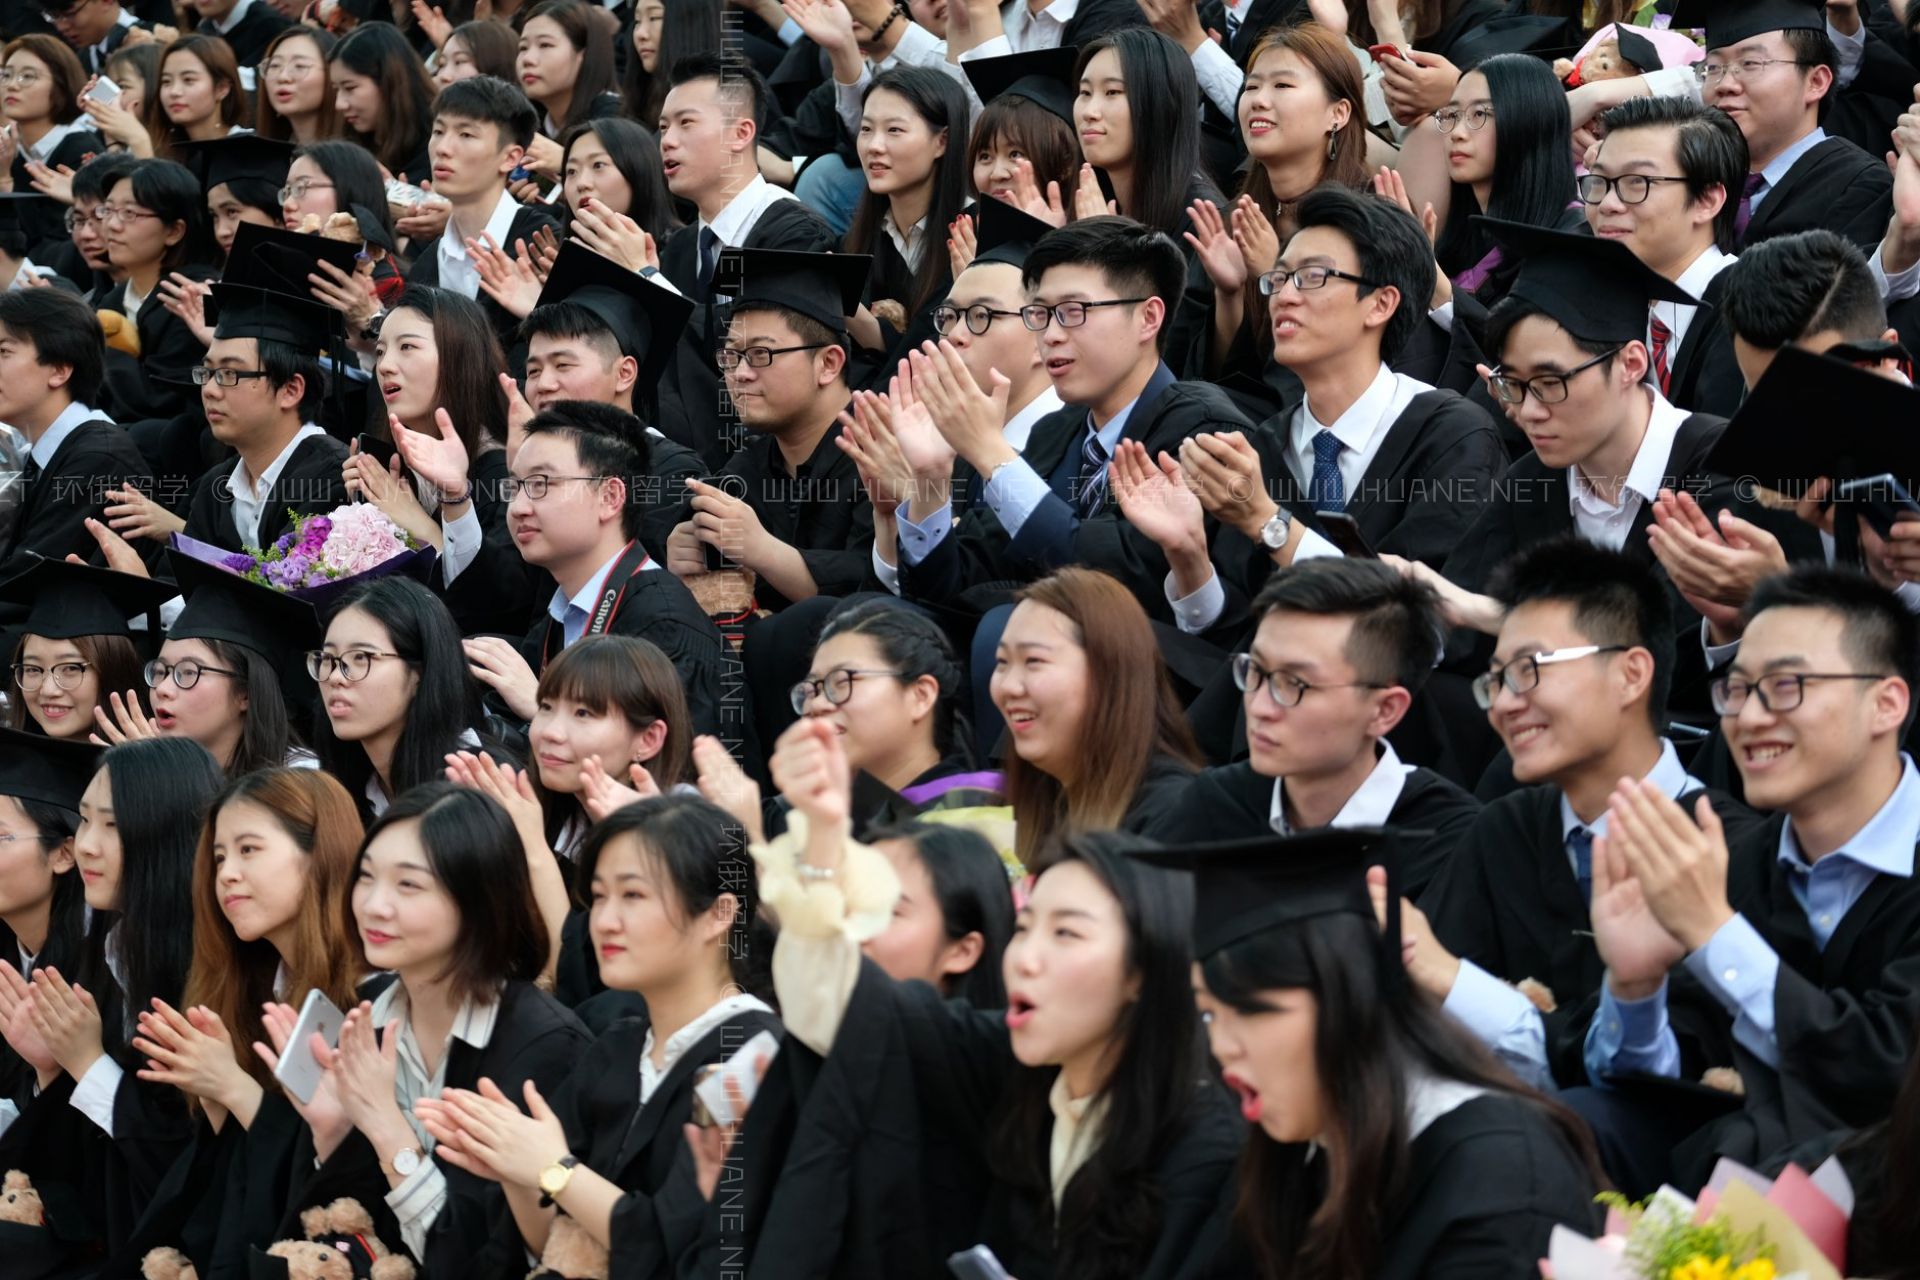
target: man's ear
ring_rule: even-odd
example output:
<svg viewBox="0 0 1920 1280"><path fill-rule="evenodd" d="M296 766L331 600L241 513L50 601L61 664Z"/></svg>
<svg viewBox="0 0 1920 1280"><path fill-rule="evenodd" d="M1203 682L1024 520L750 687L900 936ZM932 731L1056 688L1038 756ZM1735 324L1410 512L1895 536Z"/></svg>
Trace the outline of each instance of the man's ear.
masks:
<svg viewBox="0 0 1920 1280"><path fill-rule="evenodd" d="M608 516L617 521L623 518L628 499L628 483L625 477L607 477L601 485L598 509L598 515Z"/></svg>
<svg viewBox="0 0 1920 1280"><path fill-rule="evenodd" d="M1158 296L1151 296L1139 305L1138 326L1139 337L1147 343L1157 345L1160 333L1170 321L1169 309L1166 301Z"/></svg>
<svg viewBox="0 0 1920 1280"><path fill-rule="evenodd" d="M296 375L288 383L276 390L275 397L276 405L283 410L297 408L304 399L306 390L304 375Z"/></svg>
<svg viewBox="0 0 1920 1280"><path fill-rule="evenodd" d="M520 165L526 154L526 148L515 144L507 147L501 154L497 167L497 172L504 177L509 174Z"/></svg>
<svg viewBox="0 0 1920 1280"><path fill-rule="evenodd" d="M639 365L637 358L630 356L622 356L615 366L616 390L623 392L631 391L638 379Z"/></svg>
<svg viewBox="0 0 1920 1280"><path fill-rule="evenodd" d="M1368 299L1369 307L1363 322L1369 327L1384 329L1397 313L1403 300L1398 286L1386 285L1375 289Z"/></svg>

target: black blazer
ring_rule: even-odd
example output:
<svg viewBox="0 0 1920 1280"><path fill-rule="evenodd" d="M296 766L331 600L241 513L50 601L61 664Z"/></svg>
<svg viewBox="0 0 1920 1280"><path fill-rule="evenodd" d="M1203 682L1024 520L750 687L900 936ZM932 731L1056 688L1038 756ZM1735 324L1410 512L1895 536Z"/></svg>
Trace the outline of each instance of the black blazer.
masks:
<svg viewBox="0 0 1920 1280"><path fill-rule="evenodd" d="M530 240L542 228L552 227L558 231L558 221L543 205L523 204L515 211L507 234L501 247L511 253L516 240ZM490 321L504 349L512 350L521 320L504 309L486 291L477 289L474 298ZM417 255L406 276L408 283L439 287L438 238L418 248ZM422 175L411 175L413 181L420 181Z"/></svg>
<svg viewBox="0 0 1920 1280"><path fill-rule="evenodd" d="M295 449L263 504L257 546L266 548L294 526L289 510L300 515L326 514L348 500L340 477L348 447L330 436L310 436ZM189 501L185 535L235 552L245 549L235 522L227 485L235 464L229 459L210 469L195 482Z"/></svg>
<svg viewBox="0 0 1920 1280"><path fill-rule="evenodd" d="M1680 345L1669 361L1670 377L1667 399L1678 407L1694 412L1730 418L1745 397L1746 385L1734 354L1731 330L1720 307L1732 269L1722 270L1705 289L1700 303Z"/></svg>
<svg viewBox="0 0 1920 1280"><path fill-rule="evenodd" d="M225 40L232 50L238 65L247 68L256 67L264 58L267 48L278 34L295 24L275 9L269 0L255 0L241 19L230 31L222 33L211 20L202 21L197 28L198 33Z"/></svg>
<svg viewBox="0 0 1920 1280"><path fill-rule="evenodd" d="M1764 195L1741 240L1742 248L1781 236L1817 228L1831 230L1851 240L1864 251L1871 251L1883 238L1891 213L1892 177L1881 159L1842 137L1829 137L1809 150L1787 172L1776 187Z"/></svg>
<svg viewBox="0 0 1920 1280"><path fill-rule="evenodd" d="M47 466L29 484L10 536L0 551L0 578L12 577L30 565L29 551L56 561L74 553L89 561L97 555L97 546L83 524L87 518L99 518L107 502L105 491L134 482L145 488L153 476L142 454L124 429L111 423L95 420L80 424L60 443ZM25 621L26 605L0 605L0 627Z"/></svg>

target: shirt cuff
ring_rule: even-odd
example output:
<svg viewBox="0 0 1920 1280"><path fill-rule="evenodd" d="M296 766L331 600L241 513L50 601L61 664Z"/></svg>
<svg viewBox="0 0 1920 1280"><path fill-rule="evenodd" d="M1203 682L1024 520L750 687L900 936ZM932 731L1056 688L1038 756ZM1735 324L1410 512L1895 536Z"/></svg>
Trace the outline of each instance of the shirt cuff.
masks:
<svg viewBox="0 0 1920 1280"><path fill-rule="evenodd" d="M1302 538L1295 550L1293 561L1298 563L1306 559L1319 558L1342 557L1345 553L1317 532L1309 528L1304 528L1302 534Z"/></svg>
<svg viewBox="0 0 1920 1280"><path fill-rule="evenodd" d="M803 879L797 870L807 842L807 816L796 810L789 813L787 831L768 843L752 846L751 853L759 869L761 899L777 913L782 933L811 938L843 936L857 944L876 937L888 927L902 886L890 861L876 850L850 839L844 842L840 867L830 879Z"/></svg>
<svg viewBox="0 0 1920 1280"><path fill-rule="evenodd" d="M958 55L961 62L1007 56L1013 53L1009 38L1003 33L984 42L974 48Z"/></svg>
<svg viewBox="0 0 1920 1280"><path fill-rule="evenodd" d="M1884 300L1891 302L1905 300L1920 292L1920 261L1897 273L1888 273L1883 260L1886 245L1884 239L1881 244L1869 258L1869 270Z"/></svg>
<svg viewBox="0 0 1920 1280"><path fill-rule="evenodd" d="M886 563L880 552L880 542L876 540L873 547L871 558L873 571L876 577L891 594L899 596L901 592L899 581L899 565Z"/></svg>
<svg viewBox="0 0 1920 1280"><path fill-rule="evenodd" d="M1453 300L1451 299L1440 307L1429 310L1429 318L1444 331L1450 332L1453 325L1455 307Z"/></svg>
<svg viewBox="0 0 1920 1280"><path fill-rule="evenodd" d="M430 1155L423 1159L419 1167L388 1192L385 1199L400 1227L404 1243L415 1258L424 1257L426 1239L448 1196L446 1180L436 1161Z"/></svg>
<svg viewBox="0 0 1920 1280"><path fill-rule="evenodd" d="M1225 594L1217 573L1212 573L1203 585L1187 596L1175 598L1175 576L1170 572L1164 580L1163 588L1168 602L1172 608L1181 631L1188 634L1201 634L1216 622L1225 609Z"/></svg>
<svg viewBox="0 0 1920 1280"><path fill-rule="evenodd" d="M1910 581L1898 584L1895 589L1895 595L1907 609L1911 613L1920 614L1920 582Z"/></svg>
<svg viewBox="0 0 1920 1280"><path fill-rule="evenodd" d="M1737 913L1714 934L1707 944L1687 957L1686 964L1690 971L1707 986L1728 1013L1744 1017L1770 1035L1773 1023L1773 995L1780 962L1776 953L1747 920Z"/></svg>
<svg viewBox="0 0 1920 1280"><path fill-rule="evenodd" d="M124 1072L118 1063L103 1053L81 1077L70 1096L70 1104L85 1115L108 1137L114 1137L114 1103Z"/></svg>
<svg viewBox="0 0 1920 1280"><path fill-rule="evenodd" d="M871 65L865 65L857 82L850 85L834 81L837 111L841 122L851 135L858 135L865 91L873 78Z"/></svg>
<svg viewBox="0 0 1920 1280"><path fill-rule="evenodd" d="M1244 73L1228 52L1211 39L1205 39L1192 55L1196 76L1204 93L1222 113L1230 119L1237 119L1237 102L1244 79Z"/></svg>
<svg viewBox="0 0 1920 1280"><path fill-rule="evenodd" d="M1472 961L1462 960L1454 982L1443 1003L1443 1010L1489 1047L1499 1041L1517 1021L1529 1016L1537 1017L1537 1011L1530 1000L1515 987L1496 978Z"/></svg>
<svg viewBox="0 0 1920 1280"><path fill-rule="evenodd" d="M983 490L983 496L998 517L1009 540L1016 537L1027 520L1051 492L1047 484L1023 457L996 468Z"/></svg>
<svg viewBox="0 0 1920 1280"><path fill-rule="evenodd" d="M1716 645L1711 642L1708 622L1703 617L1700 627L1700 641L1709 671L1717 670L1731 660L1737 654L1739 647L1739 640L1723 645Z"/></svg>
<svg viewBox="0 0 1920 1280"><path fill-rule="evenodd" d="M1606 1075L1626 1071L1645 1071L1658 1076L1678 1077L1680 1067L1677 1042L1672 1038L1667 1015L1667 985L1664 979L1653 995L1634 1001L1619 1000L1603 981L1600 1003L1589 1029L1584 1059L1591 1080L1598 1085Z"/></svg>
<svg viewBox="0 0 1920 1280"><path fill-rule="evenodd" d="M1838 54L1838 64L1835 87L1842 89L1848 87L1857 75L1864 57L1866 42L1866 29L1863 22L1859 31L1851 35L1842 34L1829 22L1826 31Z"/></svg>
<svg viewBox="0 0 1920 1280"><path fill-rule="evenodd" d="M896 517L901 553L905 566L916 566L926 559L945 538L952 529L952 509L950 503L944 505L918 524L910 520L903 512Z"/></svg>
<svg viewBox="0 0 1920 1280"><path fill-rule="evenodd" d="M444 581L451 583L476 559L484 540L483 530L473 505L469 500L465 513L451 521L442 519L443 544L442 569Z"/></svg>
<svg viewBox="0 0 1920 1280"><path fill-rule="evenodd" d="M793 19L787 18L778 30L777 35L784 45L791 46L797 43L804 34L802 29Z"/></svg>

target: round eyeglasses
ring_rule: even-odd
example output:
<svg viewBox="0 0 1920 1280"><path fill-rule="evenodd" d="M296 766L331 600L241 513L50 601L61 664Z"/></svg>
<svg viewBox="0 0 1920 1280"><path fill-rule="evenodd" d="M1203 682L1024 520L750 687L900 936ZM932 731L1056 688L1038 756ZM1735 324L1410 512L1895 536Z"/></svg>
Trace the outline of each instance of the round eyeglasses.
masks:
<svg viewBox="0 0 1920 1280"><path fill-rule="evenodd" d="M238 679L240 672L204 664L190 659L171 664L159 659L155 659L146 663L142 674L148 687L157 688L170 677L178 688L186 691L196 686L203 674L216 674Z"/></svg>
<svg viewBox="0 0 1920 1280"><path fill-rule="evenodd" d="M890 670L839 668L829 672L820 679L803 679L790 688L790 704L796 714L804 715L806 707L814 696L821 696L831 705L842 705L851 698L856 679L867 677L885 677L900 679L899 673Z"/></svg>
<svg viewBox="0 0 1920 1280"><path fill-rule="evenodd" d="M347 682L358 682L367 678L376 659L401 657L397 653L355 649L337 655L319 651L310 651L305 654L305 667L310 677L317 682L327 681L337 670Z"/></svg>
<svg viewBox="0 0 1920 1280"><path fill-rule="evenodd" d="M934 308L933 317L935 328L943 336L950 335L963 318L967 328L973 335L985 335L996 318L1015 318L1021 316L1022 312L996 309L982 302L962 309L949 304L943 304Z"/></svg>
<svg viewBox="0 0 1920 1280"><path fill-rule="evenodd" d="M56 663L44 668L36 664L16 663L12 668L16 684L24 692L32 693L39 690L50 675L56 688L63 691L71 691L79 686L91 664L84 662Z"/></svg>

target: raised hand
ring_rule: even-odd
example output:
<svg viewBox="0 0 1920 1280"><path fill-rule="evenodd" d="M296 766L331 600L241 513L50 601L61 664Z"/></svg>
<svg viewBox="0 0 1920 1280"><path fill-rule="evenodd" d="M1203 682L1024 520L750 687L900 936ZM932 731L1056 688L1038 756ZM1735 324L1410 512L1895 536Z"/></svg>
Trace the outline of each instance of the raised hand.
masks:
<svg viewBox="0 0 1920 1280"><path fill-rule="evenodd" d="M545 834L544 815L533 787L531 771L517 769L503 761L496 761L486 752L459 751L445 756L447 780L490 797L504 809L512 820L530 859L537 855L552 856Z"/></svg>
<svg viewBox="0 0 1920 1280"><path fill-rule="evenodd" d="M431 435L408 428L396 417L390 417L390 431L400 459L418 476L438 491L444 504L448 495L469 493L469 456L446 409L438 407L434 413L439 435Z"/></svg>
<svg viewBox="0 0 1920 1280"><path fill-rule="evenodd" d="M694 742L692 752L699 790L704 797L724 810L740 824L750 843L762 843L765 838L759 785L743 771L719 739L711 735L699 735Z"/></svg>
<svg viewBox="0 0 1920 1280"><path fill-rule="evenodd" d="M185 521L148 495L129 485L123 488L105 490L109 504L103 511L109 526L123 538L143 538L155 541L164 541L173 533L184 531Z"/></svg>
<svg viewBox="0 0 1920 1280"><path fill-rule="evenodd" d="M1594 836L1591 853L1592 887L1590 917L1597 949L1607 969L1607 985L1617 999L1636 1000L1650 996L1659 988L1669 970L1683 959L1688 950L1655 919L1639 883L1612 837Z"/></svg>
<svg viewBox="0 0 1920 1280"><path fill-rule="evenodd" d="M205 282L193 280L181 273L175 272L159 282L158 291L161 303L168 311L181 319L199 342L209 346L213 340L213 328L206 318L204 304L205 300L210 294L210 285Z"/></svg>
<svg viewBox="0 0 1920 1280"><path fill-rule="evenodd" d="M1189 207L1189 216L1195 230L1183 233L1184 238L1194 249L1213 284L1221 291L1234 292L1243 289L1248 278L1248 265L1239 245L1228 232L1220 211L1210 200L1196 199Z"/></svg>
<svg viewBox="0 0 1920 1280"><path fill-rule="evenodd" d="M626 214L610 209L599 200L587 198L575 210L570 230L573 241L636 272L650 265L658 267L658 253L652 237Z"/></svg>
<svg viewBox="0 0 1920 1280"><path fill-rule="evenodd" d="M1692 822L1678 804L1649 782L1624 779L1609 802L1608 831L1661 926L1690 952L1704 947L1718 929L1735 915L1727 896L1728 853L1721 824L1705 794L1697 799Z"/></svg>
<svg viewBox="0 0 1920 1280"><path fill-rule="evenodd" d="M829 55L856 48L854 17L842 0L783 0L781 8L801 29L804 34Z"/></svg>
<svg viewBox="0 0 1920 1280"><path fill-rule="evenodd" d="M538 679L525 659L511 643L498 637L481 636L464 639L463 645L472 675L498 693L510 711L521 721L530 721L537 708Z"/></svg>
<svg viewBox="0 0 1920 1280"><path fill-rule="evenodd" d="M65 205L73 205L72 185L73 168L63 164L54 169L34 159L27 159L25 166L31 184L36 192L48 196Z"/></svg>
<svg viewBox="0 0 1920 1280"><path fill-rule="evenodd" d="M1122 440L1109 467L1110 481L1125 520L1164 549L1183 548L1205 550L1204 512L1199 499L1186 484L1179 462L1163 451L1156 462L1138 441Z"/></svg>
<svg viewBox="0 0 1920 1280"><path fill-rule="evenodd" d="M481 288L507 312L523 319L534 309L542 289L541 281L534 275L529 258L508 254L484 232L479 240L466 240L469 256L477 271Z"/></svg>
<svg viewBox="0 0 1920 1280"><path fill-rule="evenodd" d="M141 707L137 694L133 690L109 692L106 702L97 704L94 709L95 731L91 737L97 745L115 746L125 742L157 737L159 733Z"/></svg>
<svg viewBox="0 0 1920 1280"><path fill-rule="evenodd" d="M834 830L847 822L850 810L851 774L837 730L820 719L800 718L781 735L769 764L771 776L783 796L808 819L810 830Z"/></svg>
<svg viewBox="0 0 1920 1280"><path fill-rule="evenodd" d="M627 786L609 776L596 755L582 760L580 770L581 802L591 818L597 822L627 806L660 795L657 784L642 764L630 762L627 773L634 785Z"/></svg>
<svg viewBox="0 0 1920 1280"><path fill-rule="evenodd" d="M303 1102L289 1091L285 1096L313 1133L316 1152L322 1160L329 1156L352 1126L339 1097L336 1073L325 1069L326 1060L318 1056L326 1047L322 1037L314 1032L309 1046L322 1066L321 1076L310 1100ZM277 1070L281 1056L286 1052L298 1022L298 1013L288 1004L269 1002L263 1006L263 1023L269 1043L254 1042L253 1049L257 1057L271 1070Z"/></svg>
<svg viewBox="0 0 1920 1280"><path fill-rule="evenodd" d="M526 437L526 426L535 415L535 411L510 373L502 372L497 377L507 404L506 463L510 467Z"/></svg>
<svg viewBox="0 0 1920 1280"><path fill-rule="evenodd" d="M354 270L350 272L331 262L319 262L317 271L308 275L311 294L318 302L342 312L348 333L358 335L368 327L380 309L372 275L374 264L371 258L362 258L356 262Z"/></svg>
<svg viewBox="0 0 1920 1280"><path fill-rule="evenodd" d="M59 1069L58 1061L35 1026L32 1014L33 997L31 984L8 962L0 960L0 1034L19 1056L30 1065L43 1077L49 1076Z"/></svg>
<svg viewBox="0 0 1920 1280"><path fill-rule="evenodd" d="M452 33L453 27L441 8L429 4L427 0L410 0L410 8L419 29L427 38L435 49L440 49Z"/></svg>
<svg viewBox="0 0 1920 1280"><path fill-rule="evenodd" d="M982 390L959 353L946 339L936 344L929 342L909 355L913 390L939 434L959 456L965 457L986 475L991 469L979 466L996 447L1005 448L1004 427L1011 384L998 370L990 370L993 391Z"/></svg>
<svg viewBox="0 0 1920 1280"><path fill-rule="evenodd" d="M529 1188L536 1187L541 1171L570 1153L564 1129L532 1080L525 1081L523 1092L528 1110L525 1114L489 1078L481 1078L478 1092L451 1088L442 1092L440 1114L443 1119L453 1113L460 1133L459 1150L487 1168L504 1184Z"/></svg>
<svg viewBox="0 0 1920 1280"><path fill-rule="evenodd" d="M970 215L960 214L950 226L951 235L948 241L951 275L957 277L970 266L978 252L978 240L974 220Z"/></svg>
<svg viewBox="0 0 1920 1280"><path fill-rule="evenodd" d="M1262 528L1278 508L1266 490L1260 458L1252 443L1240 432L1225 433L1197 433L1181 443L1180 462L1187 487L1194 492L1207 514L1257 542Z"/></svg>
<svg viewBox="0 0 1920 1280"><path fill-rule="evenodd" d="M1068 215L1058 181L1049 181L1044 195L1040 190L1032 163L1023 157L1014 161L1013 202L1015 207L1056 228L1066 225ZM955 10L966 8L962 3L950 7Z"/></svg>
<svg viewBox="0 0 1920 1280"><path fill-rule="evenodd" d="M877 517L891 516L910 501L916 487L916 478L899 446L886 413L886 398L867 391L855 391L850 412L842 412L838 418L843 430L837 438L837 446L854 461Z"/></svg>
<svg viewBox="0 0 1920 1280"><path fill-rule="evenodd" d="M1117 203L1105 199L1092 164L1082 164L1074 195L1076 219L1119 214Z"/></svg>
<svg viewBox="0 0 1920 1280"><path fill-rule="evenodd" d="M421 541L438 545L442 537L438 522L426 511L412 482L403 475L398 454L385 464L371 454L360 453L358 439L350 445L350 452L342 466L342 480L347 493L369 502L396 524Z"/></svg>
<svg viewBox="0 0 1920 1280"><path fill-rule="evenodd" d="M1277 232L1271 221L1250 196L1241 196L1231 210L1231 223L1234 241L1239 247L1251 276L1257 277L1271 271L1277 263L1281 246Z"/></svg>

